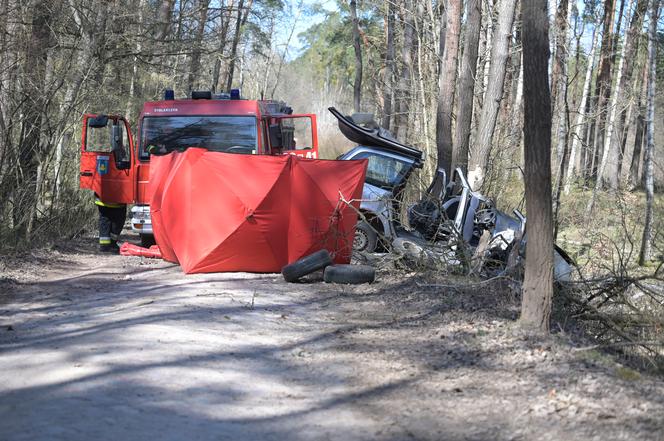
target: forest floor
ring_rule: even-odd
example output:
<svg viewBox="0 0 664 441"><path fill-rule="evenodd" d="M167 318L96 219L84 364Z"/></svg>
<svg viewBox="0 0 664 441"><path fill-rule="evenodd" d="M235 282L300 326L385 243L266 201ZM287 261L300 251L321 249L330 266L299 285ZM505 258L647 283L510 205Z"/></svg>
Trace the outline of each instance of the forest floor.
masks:
<svg viewBox="0 0 664 441"><path fill-rule="evenodd" d="M587 340L565 324L554 324L559 333L547 338L529 338L517 329L518 302L499 286L486 283L461 288L451 279L381 273L376 284L350 287L325 284L314 278L302 284L286 284L280 276L238 273L185 276L177 266L161 261L129 257L96 255L91 240L0 260L0 439L7 440L412 440L664 440L664 379L623 366L611 356L586 348Z"/></svg>

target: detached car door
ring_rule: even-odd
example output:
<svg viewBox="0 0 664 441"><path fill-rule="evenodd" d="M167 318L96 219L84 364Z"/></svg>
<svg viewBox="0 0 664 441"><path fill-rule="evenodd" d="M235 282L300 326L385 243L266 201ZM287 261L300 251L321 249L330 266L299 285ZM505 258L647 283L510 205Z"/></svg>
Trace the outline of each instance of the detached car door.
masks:
<svg viewBox="0 0 664 441"><path fill-rule="evenodd" d="M128 123L123 117L112 115L99 115L85 114L83 120L82 143L80 165L80 188L91 190L99 196L102 201L113 203L133 203L135 199L134 170L135 159L133 141Z"/></svg>

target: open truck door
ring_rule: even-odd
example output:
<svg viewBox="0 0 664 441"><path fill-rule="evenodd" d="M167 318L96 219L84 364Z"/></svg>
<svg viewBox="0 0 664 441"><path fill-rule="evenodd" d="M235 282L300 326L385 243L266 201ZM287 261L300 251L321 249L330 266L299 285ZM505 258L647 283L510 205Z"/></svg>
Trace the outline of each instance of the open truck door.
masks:
<svg viewBox="0 0 664 441"><path fill-rule="evenodd" d="M85 114L83 121L82 146L80 164L80 188L91 190L99 196L102 201L117 203L133 203L135 187L133 178L135 161L133 141L129 125L123 117L112 115L97 115Z"/></svg>
<svg viewBox="0 0 664 441"><path fill-rule="evenodd" d="M297 115L292 115L273 117L268 118L267 137L271 154L289 154L311 159L318 159L318 145L316 115L312 114L299 114Z"/></svg>

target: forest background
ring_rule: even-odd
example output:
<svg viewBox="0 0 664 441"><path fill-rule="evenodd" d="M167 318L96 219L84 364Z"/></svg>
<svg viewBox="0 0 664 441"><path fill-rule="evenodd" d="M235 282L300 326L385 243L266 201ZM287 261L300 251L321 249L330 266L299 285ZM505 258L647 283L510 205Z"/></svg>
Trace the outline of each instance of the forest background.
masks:
<svg viewBox="0 0 664 441"><path fill-rule="evenodd" d="M0 248L12 249L75 236L87 226L80 219L94 219L88 193L78 191L78 162L82 113L123 113L134 127L143 102L162 98L164 89L174 89L179 99L196 90L226 91L239 87L244 97L286 100L297 112L318 114L322 156L332 159L349 147L326 108L333 105L348 114L358 111L371 113L401 141L426 151L428 160L410 194L414 200L429 184L437 167L459 166L467 172L475 188L494 198L501 209L523 208L523 67L518 0L407 0L313 1L293 0L0 0ZM552 165L556 240L583 263L613 264L615 252L635 263L644 237L649 236L650 246L644 263L662 258L662 199L654 193L664 187L664 128L662 82L664 36L659 23L660 0L550 1L550 77L553 116ZM650 23L655 23L655 38L648 38ZM652 164L652 179L648 181L647 165Z"/></svg>

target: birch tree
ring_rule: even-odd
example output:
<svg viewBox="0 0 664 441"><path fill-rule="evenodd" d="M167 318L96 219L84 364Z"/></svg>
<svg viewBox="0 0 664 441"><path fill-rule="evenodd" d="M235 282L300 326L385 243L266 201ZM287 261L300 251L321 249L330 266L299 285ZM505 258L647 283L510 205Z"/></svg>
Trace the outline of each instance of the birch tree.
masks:
<svg viewBox="0 0 664 441"><path fill-rule="evenodd" d="M631 85L639 39L647 6L647 0L636 0L636 4L625 39L623 50L624 63L621 75L617 75L616 100L620 108L612 109L612 112L617 112L619 116L613 116L614 121L611 127L612 134L608 150L608 160L603 179L608 188L615 190L619 188L621 166L624 152L623 143L625 137L624 128L632 98L629 90Z"/></svg>
<svg viewBox="0 0 664 441"><path fill-rule="evenodd" d="M648 35L648 63L649 69L646 106L646 136L644 169L646 202L646 206L644 228L639 259L639 264L643 265L652 258L652 244L654 233L653 226L654 212L654 140L655 106L656 70L657 62L657 25L659 17L660 7L660 0L651 0L650 21Z"/></svg>
<svg viewBox="0 0 664 441"><path fill-rule="evenodd" d="M479 118L479 125L477 137L470 151L468 176L469 182L473 189L478 190L483 186L493 142L493 137L499 110L503 95L503 89L515 10L517 0L500 0L498 7L498 17L492 41L491 62L488 75L489 79L481 112Z"/></svg>
<svg viewBox="0 0 664 441"><path fill-rule="evenodd" d="M575 165L577 156L579 152L581 142L581 138L584 127L584 121L586 118L586 111L590 90L592 75L596 61L596 49L599 34L596 29L593 29L592 40L590 50L587 59L588 60L581 95L581 99L578 107L576 120L572 130L572 143L570 151L569 163L567 170L564 187L564 194L569 194L571 183L575 175L576 171Z"/></svg>

